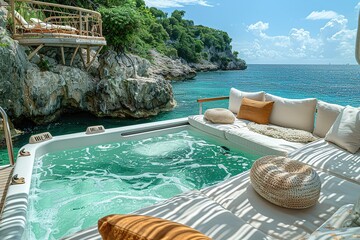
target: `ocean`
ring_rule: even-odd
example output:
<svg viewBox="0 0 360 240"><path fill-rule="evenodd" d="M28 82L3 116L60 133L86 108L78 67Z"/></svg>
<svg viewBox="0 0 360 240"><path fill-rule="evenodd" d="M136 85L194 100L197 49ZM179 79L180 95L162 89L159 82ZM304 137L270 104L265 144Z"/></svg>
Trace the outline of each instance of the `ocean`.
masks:
<svg viewBox="0 0 360 240"><path fill-rule="evenodd" d="M360 66L354 65L250 65L246 71L222 71L199 73L196 78L192 80L172 82L174 94L177 104L173 111L162 113L157 116L144 119L132 119L96 118L88 114L83 113L66 115L57 121L51 124L24 129L25 133L14 140L14 150L18 151L21 146L25 145L32 134L49 131L53 135L60 135L77 132L85 131L87 126L94 125L103 125L107 128L111 128L142 123L165 120L183 117L190 115L198 114L198 105L195 99L222 96L228 96L230 88L234 87L240 90L247 91L264 91L276 95L288 98L302 98L315 97L320 100L343 105L360 106ZM203 104L203 109L217 107L227 107L228 101L218 101ZM6 148L5 148L0 151L0 164L8 164Z"/></svg>

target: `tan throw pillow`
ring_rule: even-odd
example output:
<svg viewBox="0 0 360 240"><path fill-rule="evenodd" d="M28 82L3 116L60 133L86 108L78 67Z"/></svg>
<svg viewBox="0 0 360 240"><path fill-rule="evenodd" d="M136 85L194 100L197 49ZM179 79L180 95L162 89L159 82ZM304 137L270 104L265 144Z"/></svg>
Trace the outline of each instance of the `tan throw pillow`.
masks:
<svg viewBox="0 0 360 240"><path fill-rule="evenodd" d="M205 119L213 123L224 124L230 124L234 123L235 119L235 117L233 113L230 110L222 108L216 108L212 109L209 109L205 111L204 116Z"/></svg>
<svg viewBox="0 0 360 240"><path fill-rule="evenodd" d="M356 153L360 147L360 109L348 106L347 105L340 113L336 119L334 123L325 137L325 140L333 143L343 148L352 153Z"/></svg>
<svg viewBox="0 0 360 240"><path fill-rule="evenodd" d="M160 240L188 240L192 239L201 240L212 240L198 231L182 224L158 218L148 216L136 215L109 215L98 220L98 230L103 240Z"/></svg>
<svg viewBox="0 0 360 240"><path fill-rule="evenodd" d="M240 110L237 116L237 118L239 118L248 120L261 124L268 124L272 110L274 102L272 101L268 102L258 101L250 99L244 97L242 100Z"/></svg>

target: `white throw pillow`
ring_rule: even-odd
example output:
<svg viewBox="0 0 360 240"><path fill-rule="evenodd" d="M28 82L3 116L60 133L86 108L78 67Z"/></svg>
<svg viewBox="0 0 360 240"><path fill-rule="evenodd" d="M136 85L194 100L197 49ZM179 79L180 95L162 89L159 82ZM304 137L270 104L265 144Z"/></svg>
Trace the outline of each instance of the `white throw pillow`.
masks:
<svg viewBox="0 0 360 240"><path fill-rule="evenodd" d="M241 105L242 98L245 97L254 100L260 101L264 101L265 92L261 91L262 92L245 92L232 88L230 89L229 102L229 110L236 114L238 113Z"/></svg>
<svg viewBox="0 0 360 240"><path fill-rule="evenodd" d="M270 123L276 125L284 127L292 128L313 132L314 126L314 117L317 100L315 98L301 99L290 99L284 98L269 94L265 94L265 101L274 101L272 112L270 118Z"/></svg>
<svg viewBox="0 0 360 240"><path fill-rule="evenodd" d="M317 110L315 128L313 134L319 137L324 138L327 133L335 121L340 112L344 109L344 106L339 105L335 104L331 104L326 102L320 101L318 101L317 106Z"/></svg>
<svg viewBox="0 0 360 240"><path fill-rule="evenodd" d="M354 153L358 151L360 147L360 109L348 106L342 110L336 119L336 120L325 137L325 140L333 143L343 148L352 153Z"/></svg>
<svg viewBox="0 0 360 240"><path fill-rule="evenodd" d="M205 111L204 116L205 119L213 123L226 124L233 124L236 119L234 115L230 110L222 108L216 108L212 109L209 109Z"/></svg>

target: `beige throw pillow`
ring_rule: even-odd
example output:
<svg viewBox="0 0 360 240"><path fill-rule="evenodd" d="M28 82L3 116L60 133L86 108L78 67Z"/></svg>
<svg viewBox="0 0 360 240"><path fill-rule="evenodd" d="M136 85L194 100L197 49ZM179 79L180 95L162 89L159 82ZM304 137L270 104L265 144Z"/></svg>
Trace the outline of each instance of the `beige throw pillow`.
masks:
<svg viewBox="0 0 360 240"><path fill-rule="evenodd" d="M233 113L230 110L222 108L216 108L212 109L209 109L205 111L204 116L205 119L213 123L224 124L230 124L234 123L235 119L235 117Z"/></svg>
<svg viewBox="0 0 360 240"><path fill-rule="evenodd" d="M261 91L262 92L246 92L240 91L234 88L231 88L230 90L229 101L229 110L234 113L237 114L239 111L241 104L242 98L245 97L254 100L260 101L264 101L265 92Z"/></svg>
<svg viewBox="0 0 360 240"><path fill-rule="evenodd" d="M324 138L327 133L335 121L340 112L344 109L344 106L342 106L335 104L331 104L326 102L320 101L318 101L317 106L317 111L315 124L315 128L313 134L319 137Z"/></svg>
<svg viewBox="0 0 360 240"><path fill-rule="evenodd" d="M352 153L356 153L360 147L360 109L348 106L342 110L336 119L336 120L325 137L325 140L333 143L343 148Z"/></svg>
<svg viewBox="0 0 360 240"><path fill-rule="evenodd" d="M304 130L309 132L313 132L314 128L314 117L317 100L315 98L301 99L290 99L284 98L269 94L265 94L265 101L274 101L273 109L270 118L270 123L279 126L297 129Z"/></svg>

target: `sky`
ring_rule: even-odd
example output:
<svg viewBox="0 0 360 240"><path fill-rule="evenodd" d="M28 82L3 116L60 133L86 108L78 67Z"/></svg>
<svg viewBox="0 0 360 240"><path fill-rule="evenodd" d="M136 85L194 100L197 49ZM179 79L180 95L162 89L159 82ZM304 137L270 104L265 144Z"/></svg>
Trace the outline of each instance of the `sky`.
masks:
<svg viewBox="0 0 360 240"><path fill-rule="evenodd" d="M355 46L357 26L360 7L360 0L253 0L249 1L239 0L144 0L148 6L155 7L170 13L176 9L187 11L184 18L193 20L198 25L203 25L227 32L232 39L233 50L239 52L239 57L244 59L248 64L356 64L355 55Z"/></svg>

